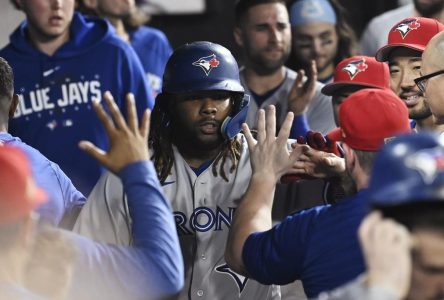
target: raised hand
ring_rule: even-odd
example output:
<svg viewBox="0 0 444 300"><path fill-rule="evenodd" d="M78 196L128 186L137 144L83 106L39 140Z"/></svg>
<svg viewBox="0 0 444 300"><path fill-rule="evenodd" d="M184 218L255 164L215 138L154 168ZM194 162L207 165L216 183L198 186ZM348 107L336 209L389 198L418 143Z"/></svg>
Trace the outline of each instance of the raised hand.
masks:
<svg viewBox="0 0 444 300"><path fill-rule="evenodd" d="M291 172L292 167L299 157L304 148L301 148L290 151L287 146L287 142L290 132L291 126L293 119L293 113L288 113L279 133L276 138L276 124L275 107L271 105L267 108L266 117L264 109L259 110L258 117L257 142L252 136L247 124L243 124L244 133L249 147L250 155L250 159L253 171L253 176L258 177L269 178L276 182L283 174Z"/></svg>
<svg viewBox="0 0 444 300"><path fill-rule="evenodd" d="M410 250L412 245L411 237L407 229L403 226L390 219L382 219L380 212L373 212L364 219L359 229L359 237L362 249L367 265L367 285L370 286L376 285L384 287L391 290L400 299L404 299L410 287L411 274L412 270L412 263L410 255Z"/></svg>
<svg viewBox="0 0 444 300"><path fill-rule="evenodd" d="M134 102L134 98L133 94L127 94L126 100L127 108L127 123L124 119L110 92L105 92L104 99L109 109L111 116L107 114L102 106L99 102L93 102L93 107L99 119L105 128L109 141L109 150L105 151L97 147L89 141L81 141L78 146L97 160L101 164L114 173L118 173L123 167L134 162L149 159L148 150L148 140L150 113L149 109L145 111L143 117L140 127Z"/></svg>
<svg viewBox="0 0 444 300"><path fill-rule="evenodd" d="M315 87L317 79L317 70L315 61L313 60L311 63L311 70L309 75L306 81L304 82L305 71L300 69L297 73L297 77L288 98L288 110L292 112L296 115L303 114L306 110L313 97L315 93Z"/></svg>

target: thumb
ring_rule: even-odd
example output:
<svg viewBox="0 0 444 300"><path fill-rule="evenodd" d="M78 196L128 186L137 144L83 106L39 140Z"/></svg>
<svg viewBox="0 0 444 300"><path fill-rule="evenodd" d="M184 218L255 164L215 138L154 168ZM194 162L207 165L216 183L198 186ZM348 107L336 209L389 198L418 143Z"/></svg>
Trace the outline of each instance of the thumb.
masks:
<svg viewBox="0 0 444 300"><path fill-rule="evenodd" d="M78 145L80 149L81 149L98 161L99 163L103 165L105 164L105 160L106 154L103 150L97 147L92 143L88 141L80 141Z"/></svg>

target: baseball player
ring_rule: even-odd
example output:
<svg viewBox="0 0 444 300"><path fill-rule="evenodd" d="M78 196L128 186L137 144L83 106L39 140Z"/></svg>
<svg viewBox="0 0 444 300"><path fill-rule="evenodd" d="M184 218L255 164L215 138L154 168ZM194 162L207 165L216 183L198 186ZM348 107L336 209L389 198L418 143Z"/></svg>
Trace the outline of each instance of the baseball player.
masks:
<svg viewBox="0 0 444 300"><path fill-rule="evenodd" d="M151 136L152 158L165 193L171 201L185 264L185 286L177 299L280 299L279 287L264 285L238 274L229 268L224 259L224 250L234 212L247 187L251 172L248 151L244 136L239 133L241 123L245 121L248 105L248 99L240 83L238 66L234 58L226 48L209 42L194 42L178 48L169 59L164 76L162 93L157 96L152 116ZM131 220L128 214L126 199L118 178L108 172L97 184L83 209L75 227L75 231L98 240L125 245L131 244Z"/></svg>
<svg viewBox="0 0 444 300"><path fill-rule="evenodd" d="M429 132L421 132L417 134L400 136L384 146L375 158L367 194L368 202L376 212L369 214L362 223L359 233L367 263L366 277L362 277L349 286L328 296L323 294L320 299L330 300L337 299L392 299L403 300L444 299L444 262L442 254L444 250L444 198L442 192L442 185L444 178L443 162L444 158L444 142L442 137ZM380 249L381 244L386 245L386 249Z"/></svg>
<svg viewBox="0 0 444 300"><path fill-rule="evenodd" d="M79 144L81 148L119 177L128 196L128 206L132 219L132 235L135 242L131 247L111 245L96 242L68 231L48 226L32 212L36 207L47 201L45 191L38 187L31 176L30 167L23 152L16 147L0 146L0 262L2 268L0 275L0 299L37 299L30 296L27 290L42 297L38 299L73 299L92 300L101 299L116 300L127 299L138 300L155 299L177 293L183 286L183 263L179 243L169 202L163 193L148 152L149 112L145 112L139 127L133 95L127 97L127 123L123 118L116 103L109 92L104 95L111 118L98 101L92 103L110 141L110 148L106 151L99 148L91 142L83 141ZM20 295L4 296L9 287Z"/></svg>
<svg viewBox="0 0 444 300"><path fill-rule="evenodd" d="M387 64L376 61L374 57L362 56L354 56L343 60L336 65L333 82L324 86L321 91L324 94L332 97L333 110L336 124L339 125L339 107L343 100L354 92L366 88L390 89L390 74Z"/></svg>
<svg viewBox="0 0 444 300"><path fill-rule="evenodd" d="M354 181L359 193L332 206L320 206L293 214L273 227L270 216L275 185L279 177L293 169L295 161L300 158L288 153L286 145L283 141L287 138L292 119L288 117L282 128L286 130L275 139L275 117L273 109L268 111L266 123L263 111L259 116L257 144L252 138L247 126L244 131L249 145L251 161L254 172L247 191L236 211L232 224L225 257L230 267L242 274L247 274L265 284L287 284L299 279L303 282L305 293L310 297L315 297L321 292L331 290L351 280L364 271L364 263L359 247L356 234L358 227L366 212L365 192L374 155L386 140L400 133L411 132L407 108L392 91L376 89L364 89L349 96L340 107L340 128L329 135L334 140L342 140L344 144L346 169Z"/></svg>
<svg viewBox="0 0 444 300"><path fill-rule="evenodd" d="M292 111L296 115L305 115L309 126L312 130L319 131L325 134L335 127L329 98L321 93L322 84L317 81L316 63L312 62L312 73L303 84L304 71L296 72L284 66L291 49L291 31L288 12L284 0L242 0L237 2L235 11L236 25L234 29L235 42L242 48L245 63L241 71L241 82L247 93L251 95L252 99L248 113L247 122L253 129L255 125L257 111L270 105L276 105L277 121L277 128L279 129L288 111ZM291 138L295 138L299 135L295 134Z"/></svg>
<svg viewBox="0 0 444 300"><path fill-rule="evenodd" d="M391 82L391 88L405 103L409 110L409 117L416 122L415 130L433 130L444 131L444 126L436 125L428 104L422 92L415 84L414 79L420 76L422 60L421 55L429 41L434 35L444 30L444 25L434 19L418 17L411 17L402 20L394 25L388 34L388 43L376 52L376 60L383 62L388 62L390 70Z"/></svg>

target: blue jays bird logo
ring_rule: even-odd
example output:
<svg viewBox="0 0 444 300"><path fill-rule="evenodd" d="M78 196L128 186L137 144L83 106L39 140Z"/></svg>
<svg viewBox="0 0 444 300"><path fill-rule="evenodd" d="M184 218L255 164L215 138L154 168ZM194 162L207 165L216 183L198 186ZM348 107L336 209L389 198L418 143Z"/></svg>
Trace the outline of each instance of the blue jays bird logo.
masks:
<svg viewBox="0 0 444 300"><path fill-rule="evenodd" d="M408 19L396 25L393 30L396 31L398 31L401 35L403 39L413 30L417 30L421 25L417 20L418 19Z"/></svg>
<svg viewBox="0 0 444 300"><path fill-rule="evenodd" d="M418 171L423 179L424 183L429 184L433 182L439 173L444 171L444 154L442 150L438 148L420 150L406 158L405 162L406 166L414 170Z"/></svg>
<svg viewBox="0 0 444 300"><path fill-rule="evenodd" d="M220 62L217 58L215 54L212 54L212 55L204 57L199 58L198 60L192 63L193 66L197 66L199 67L205 72L206 76L208 76L212 69L216 68L219 66Z"/></svg>
<svg viewBox="0 0 444 300"><path fill-rule="evenodd" d="M365 62L365 59L359 59L361 60L352 61L342 68L342 70L348 73L350 77L351 80L353 80L358 73L363 72L367 70L368 66Z"/></svg>

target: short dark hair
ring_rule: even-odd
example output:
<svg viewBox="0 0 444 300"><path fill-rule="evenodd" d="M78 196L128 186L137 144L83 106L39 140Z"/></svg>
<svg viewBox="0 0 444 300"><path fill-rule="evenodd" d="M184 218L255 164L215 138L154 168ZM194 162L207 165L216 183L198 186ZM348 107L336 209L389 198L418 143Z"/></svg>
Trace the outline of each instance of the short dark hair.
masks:
<svg viewBox="0 0 444 300"><path fill-rule="evenodd" d="M0 98L6 98L10 99L11 98L14 91L14 80L12 68L4 58L0 57Z"/></svg>
<svg viewBox="0 0 444 300"><path fill-rule="evenodd" d="M372 168L373 162L377 152L367 151L353 149L356 155L363 170L368 174L370 174Z"/></svg>
<svg viewBox="0 0 444 300"><path fill-rule="evenodd" d="M286 1L284 0L238 0L237 2L236 0L235 11L235 18L236 26L240 25L243 18L248 11L251 7L256 6L262 4L279 3L283 3L281 4L286 5Z"/></svg>
<svg viewBox="0 0 444 300"><path fill-rule="evenodd" d="M421 201L387 207L376 207L376 209L381 210L384 216L385 217L390 218L403 225L411 232L417 230L424 230L437 232L444 235L444 200L440 199L437 199L439 201L432 201L436 199L431 199L428 201Z"/></svg>

